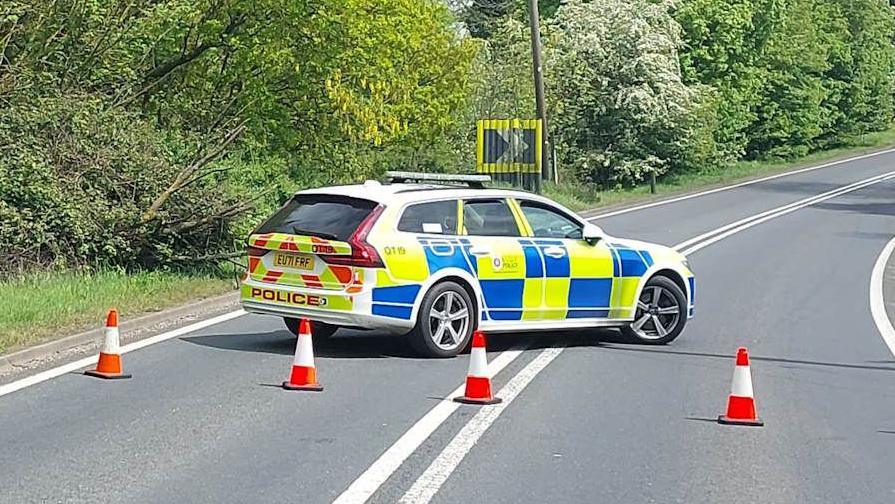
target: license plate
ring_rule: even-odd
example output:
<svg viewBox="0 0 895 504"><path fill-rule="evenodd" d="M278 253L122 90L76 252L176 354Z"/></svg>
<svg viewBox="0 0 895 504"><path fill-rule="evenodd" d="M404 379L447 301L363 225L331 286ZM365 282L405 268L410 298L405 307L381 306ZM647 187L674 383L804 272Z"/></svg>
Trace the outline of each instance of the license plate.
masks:
<svg viewBox="0 0 895 504"><path fill-rule="evenodd" d="M274 266L309 271L314 270L314 257L301 254L284 254L276 253L274 256Z"/></svg>

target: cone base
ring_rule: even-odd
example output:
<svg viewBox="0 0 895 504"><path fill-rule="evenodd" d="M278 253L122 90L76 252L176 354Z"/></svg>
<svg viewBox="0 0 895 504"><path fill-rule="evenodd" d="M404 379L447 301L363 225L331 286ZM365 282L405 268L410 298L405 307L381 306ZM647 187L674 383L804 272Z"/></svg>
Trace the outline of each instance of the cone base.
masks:
<svg viewBox="0 0 895 504"><path fill-rule="evenodd" d="M121 379L127 379L132 378L132 374L120 373L108 373L95 370L89 370L84 372L85 375L106 379L112 380Z"/></svg>
<svg viewBox="0 0 895 504"><path fill-rule="evenodd" d="M472 398L464 396L456 397L453 400L453 401L466 404L487 405L501 403L502 399L498 397L488 398Z"/></svg>
<svg viewBox="0 0 895 504"><path fill-rule="evenodd" d="M292 384L285 380L282 384L282 388L288 390L313 391L322 391L324 388L321 384L308 384L304 385Z"/></svg>
<svg viewBox="0 0 895 504"><path fill-rule="evenodd" d="M746 419L736 419L730 418L725 415L720 415L718 418L718 424L731 425L754 426L764 426L764 422L757 418L752 420Z"/></svg>

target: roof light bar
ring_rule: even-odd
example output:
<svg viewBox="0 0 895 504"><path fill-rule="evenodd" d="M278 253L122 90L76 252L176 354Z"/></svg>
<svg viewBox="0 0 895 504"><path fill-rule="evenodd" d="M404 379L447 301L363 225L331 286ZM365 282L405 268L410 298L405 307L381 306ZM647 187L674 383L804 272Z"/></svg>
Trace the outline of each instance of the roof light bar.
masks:
<svg viewBox="0 0 895 504"><path fill-rule="evenodd" d="M444 183L462 183L474 188L485 188L484 183L492 181L489 175L452 174L430 173L407 172L401 171L387 171L385 174L386 180L393 183L403 183L409 181L425 182Z"/></svg>

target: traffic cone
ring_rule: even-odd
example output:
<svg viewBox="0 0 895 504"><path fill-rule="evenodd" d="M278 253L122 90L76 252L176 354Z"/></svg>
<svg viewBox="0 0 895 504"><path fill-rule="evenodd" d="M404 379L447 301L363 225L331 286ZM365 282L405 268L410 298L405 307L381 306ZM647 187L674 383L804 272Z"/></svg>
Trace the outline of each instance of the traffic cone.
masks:
<svg viewBox="0 0 895 504"><path fill-rule="evenodd" d="M122 379L131 378L132 374L126 374L122 372L122 367L119 344L118 313L116 309L112 308L108 312L105 330L104 342L100 351L96 369L85 371L86 375L107 379Z"/></svg>
<svg viewBox="0 0 895 504"><path fill-rule="evenodd" d="M454 398L454 401L470 404L493 404L500 403L503 399L492 397L491 386L491 381L487 371L486 344L484 332L476 331L473 334L469 365L464 396Z"/></svg>
<svg viewBox="0 0 895 504"><path fill-rule="evenodd" d="M754 426L764 426L763 422L757 417L752 384L748 353L746 348L740 347L737 353L736 362L726 414L718 417L718 422L722 424Z"/></svg>
<svg viewBox="0 0 895 504"><path fill-rule="evenodd" d="M316 370L314 364L314 360L312 338L310 323L307 319L301 319L291 374L289 380L282 383L283 388L289 390L322 391L324 387L318 383L316 379Z"/></svg>

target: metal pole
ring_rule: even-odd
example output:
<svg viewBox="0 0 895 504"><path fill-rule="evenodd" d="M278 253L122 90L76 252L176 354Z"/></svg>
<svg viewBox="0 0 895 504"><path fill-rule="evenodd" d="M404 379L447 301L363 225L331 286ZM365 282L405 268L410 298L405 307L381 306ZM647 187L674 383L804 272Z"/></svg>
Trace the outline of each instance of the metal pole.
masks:
<svg viewBox="0 0 895 504"><path fill-rule="evenodd" d="M531 32L531 42L536 99L537 115L542 121L542 147L541 152L542 156L542 177L546 180L553 180L550 156L552 151L550 147L545 99L543 76L543 70L541 62L541 47L538 4L538 0L528 0Z"/></svg>

